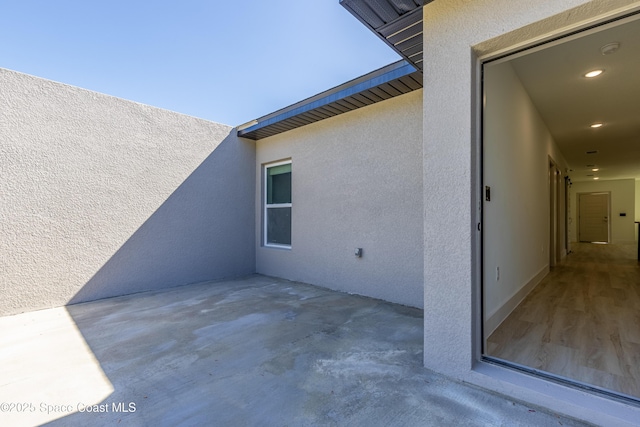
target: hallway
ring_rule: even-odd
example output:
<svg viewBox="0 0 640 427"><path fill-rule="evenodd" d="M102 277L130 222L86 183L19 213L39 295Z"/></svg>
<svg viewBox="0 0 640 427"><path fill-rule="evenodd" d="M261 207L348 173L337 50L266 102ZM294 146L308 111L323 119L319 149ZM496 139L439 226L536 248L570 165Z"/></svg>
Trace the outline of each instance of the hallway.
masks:
<svg viewBox="0 0 640 427"><path fill-rule="evenodd" d="M486 354L491 356L634 397L640 399L640 264L636 260L636 245L608 245L585 243L572 243L572 253L558 266L553 268L543 280L507 318L487 340Z"/></svg>

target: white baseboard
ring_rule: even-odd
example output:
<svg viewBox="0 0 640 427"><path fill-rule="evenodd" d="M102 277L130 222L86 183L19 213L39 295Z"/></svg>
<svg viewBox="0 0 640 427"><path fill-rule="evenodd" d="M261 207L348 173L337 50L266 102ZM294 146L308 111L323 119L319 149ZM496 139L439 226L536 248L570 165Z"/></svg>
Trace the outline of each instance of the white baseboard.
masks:
<svg viewBox="0 0 640 427"><path fill-rule="evenodd" d="M542 269L536 275L517 291L501 306L492 313L487 319L484 324L485 338L490 336L495 330L524 299L542 280L549 272L549 265L547 265Z"/></svg>

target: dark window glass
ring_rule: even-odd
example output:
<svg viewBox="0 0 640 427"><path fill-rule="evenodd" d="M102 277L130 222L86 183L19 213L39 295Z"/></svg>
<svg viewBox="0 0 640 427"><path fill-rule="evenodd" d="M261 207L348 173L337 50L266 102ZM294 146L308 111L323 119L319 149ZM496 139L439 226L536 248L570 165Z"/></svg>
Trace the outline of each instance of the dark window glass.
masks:
<svg viewBox="0 0 640 427"><path fill-rule="evenodd" d="M291 164L282 165L273 167L267 169L267 204L274 204L291 203Z"/></svg>
<svg viewBox="0 0 640 427"><path fill-rule="evenodd" d="M284 207L282 208L267 208L267 244L291 245L291 207Z"/></svg>

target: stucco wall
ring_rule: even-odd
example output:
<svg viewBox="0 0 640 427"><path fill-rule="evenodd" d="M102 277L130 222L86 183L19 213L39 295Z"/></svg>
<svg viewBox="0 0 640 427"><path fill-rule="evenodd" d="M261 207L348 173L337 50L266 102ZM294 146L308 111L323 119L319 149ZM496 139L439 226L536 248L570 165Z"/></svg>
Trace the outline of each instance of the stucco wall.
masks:
<svg viewBox="0 0 640 427"><path fill-rule="evenodd" d="M254 217L255 148L250 142L237 140L229 127L6 70L0 70L0 280L0 314L4 315L118 295L252 273L255 268Z"/></svg>
<svg viewBox="0 0 640 427"><path fill-rule="evenodd" d="M485 102L483 151L483 184L491 187L491 200L483 203L484 306L485 324L485 336L489 335L526 295L548 270L550 257L549 252L549 158L553 159L560 171L566 171L567 164L550 133L509 62L489 63L484 70L484 84ZM562 181L560 199L564 203L564 182ZM564 219L559 224L564 236Z"/></svg>
<svg viewBox="0 0 640 427"><path fill-rule="evenodd" d="M257 145L256 237L257 245L257 269L259 273L297 280L338 290L370 296L417 307L422 306L422 194L421 151L422 121L421 112L422 90L408 94L259 141ZM292 158L292 247L289 251L261 246L262 195L261 168L263 164L287 158ZM357 247L363 248L363 258L356 258L353 251Z"/></svg>
<svg viewBox="0 0 640 427"><path fill-rule="evenodd" d="M424 192L430 203L424 203L424 268L425 272L424 313L424 366L439 372L566 413L601 424L612 425L614 421L602 413L616 413L615 423L621 424L620 418L639 420L638 412L628 406L592 397L586 393L554 385L545 381L480 362L481 324L480 252L478 227L480 198L478 161L481 99L478 91L480 79L478 57L497 54L559 33L588 21L611 16L615 9L640 5L637 1L544 0L532 3L524 0L450 0L431 2L424 7L423 16L424 58ZM456 215L443 215L447 211Z"/></svg>
<svg viewBox="0 0 640 427"><path fill-rule="evenodd" d="M579 219L578 212L579 207L577 198L580 193L599 192L610 192L610 234L611 243L625 244L626 243L634 243L636 234L634 221L635 215L635 197L636 189L635 181L632 177L631 179L576 182L573 183L570 191L570 215L571 221L569 229L571 241L578 241L577 231ZM621 217L619 213L626 213L626 217Z"/></svg>

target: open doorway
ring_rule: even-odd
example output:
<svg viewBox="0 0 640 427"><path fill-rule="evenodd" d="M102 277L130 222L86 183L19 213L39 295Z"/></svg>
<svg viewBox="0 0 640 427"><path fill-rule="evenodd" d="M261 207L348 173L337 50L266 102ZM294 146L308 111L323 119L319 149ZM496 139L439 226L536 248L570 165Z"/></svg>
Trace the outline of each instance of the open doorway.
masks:
<svg viewBox="0 0 640 427"><path fill-rule="evenodd" d="M635 251L635 206L636 180L640 179L640 149L636 148L640 127L640 87L637 83L637 71L640 67L640 18L631 16L535 47L483 63L483 133L482 188L491 188L491 198L483 198L482 268L484 357L499 363L595 391L640 401L640 281L640 270Z"/></svg>

